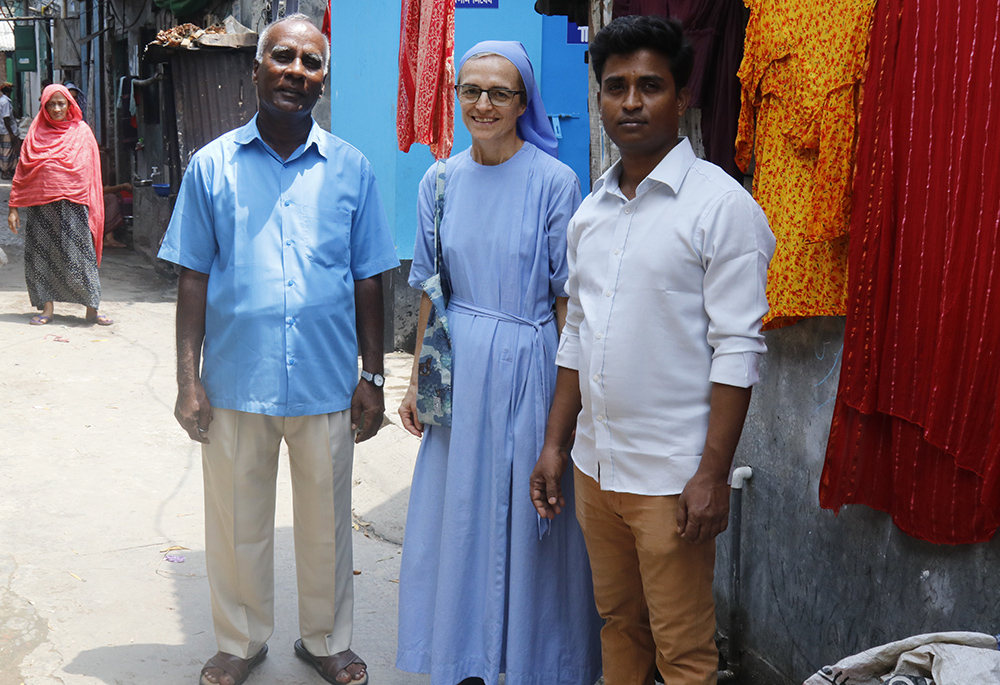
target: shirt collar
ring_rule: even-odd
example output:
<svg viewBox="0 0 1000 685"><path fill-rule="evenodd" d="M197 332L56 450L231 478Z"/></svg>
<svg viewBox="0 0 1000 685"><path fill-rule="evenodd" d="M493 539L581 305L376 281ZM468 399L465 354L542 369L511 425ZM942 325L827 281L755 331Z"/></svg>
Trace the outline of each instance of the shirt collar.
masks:
<svg viewBox="0 0 1000 685"><path fill-rule="evenodd" d="M292 161L314 145L318 153L325 158L328 158L325 137L321 135L322 130L313 118L310 131L304 144L284 162ZM242 145L248 144L258 139L261 144L270 149L262 139L257 124L257 113L252 118L248 123L236 130L235 143Z"/></svg>
<svg viewBox="0 0 1000 685"><path fill-rule="evenodd" d="M639 185L637 189L637 194L641 194L648 188L649 184L654 182L666 185L676 194L679 190L688 171L697 158L687 137L681 137L678 142ZM598 180L593 187L595 193L602 189L606 192L614 194L619 193L619 182L621 170L621 160L617 160Z"/></svg>

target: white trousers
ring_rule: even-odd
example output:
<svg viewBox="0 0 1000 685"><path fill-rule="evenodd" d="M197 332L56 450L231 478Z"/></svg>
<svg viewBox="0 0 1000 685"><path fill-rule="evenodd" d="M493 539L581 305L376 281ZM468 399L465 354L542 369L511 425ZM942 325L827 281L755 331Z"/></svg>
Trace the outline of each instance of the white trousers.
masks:
<svg viewBox="0 0 1000 685"><path fill-rule="evenodd" d="M353 455L353 434L350 428L350 411L303 417L278 417L214 408L208 435L210 443L203 446L207 569L211 592L213 619L219 650L247 659L258 652L274 631L274 521L279 448L283 438L288 446L293 498L294 535L300 634L306 648L315 656L328 656L350 648L353 628L353 567L351 529L351 490Z"/></svg>

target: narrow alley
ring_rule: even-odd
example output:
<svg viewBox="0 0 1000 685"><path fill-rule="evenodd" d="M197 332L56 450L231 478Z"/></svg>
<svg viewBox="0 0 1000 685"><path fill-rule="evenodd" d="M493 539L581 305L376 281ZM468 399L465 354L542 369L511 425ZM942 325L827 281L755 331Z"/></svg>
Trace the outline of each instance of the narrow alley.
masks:
<svg viewBox="0 0 1000 685"><path fill-rule="evenodd" d="M102 265L103 311L116 321L112 327L95 327L83 321L83 307L57 306L55 319L47 326L28 326L32 312L24 284L21 242L3 224L0 245L10 262L0 268L0 428L0 494L0 685L85 685L120 683L155 685L195 682L203 662L215 652L204 558L200 450L177 426L172 415L175 395L173 325L175 284L130 250L109 250ZM376 438L357 449L354 476L356 606L354 649L366 660L374 683L405 685L427 683L429 678L395 670L397 580L408 489L418 441L393 423L411 357L400 354L387 357L387 423ZM317 683L316 674L292 653L297 631L288 462L283 462L279 478L276 545L276 626L268 658L247 682L285 685ZM4 206L10 181L0 185Z"/></svg>

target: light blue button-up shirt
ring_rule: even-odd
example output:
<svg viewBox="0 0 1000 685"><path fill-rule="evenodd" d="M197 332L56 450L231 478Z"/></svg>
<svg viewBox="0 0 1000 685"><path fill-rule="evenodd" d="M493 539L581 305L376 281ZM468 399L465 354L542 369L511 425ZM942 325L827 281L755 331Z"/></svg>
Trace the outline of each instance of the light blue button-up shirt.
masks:
<svg viewBox="0 0 1000 685"><path fill-rule="evenodd" d="M314 124L306 141L285 161L262 141L254 117L249 123L214 140L194 155L184 176L171 220L159 252L160 258L209 275L202 380L212 406L275 416L302 416L347 410L357 381L357 346L353 281L371 277L399 265L373 171L361 152Z"/></svg>

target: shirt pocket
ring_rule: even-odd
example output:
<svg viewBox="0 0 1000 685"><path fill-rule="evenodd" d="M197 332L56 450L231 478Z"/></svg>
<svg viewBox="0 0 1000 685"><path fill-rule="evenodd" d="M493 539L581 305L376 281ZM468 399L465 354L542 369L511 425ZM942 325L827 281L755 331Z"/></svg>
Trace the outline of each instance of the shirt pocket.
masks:
<svg viewBox="0 0 1000 685"><path fill-rule="evenodd" d="M323 267L347 267L350 263L350 239L352 223L350 211L340 209L306 206L293 207L297 215L294 220L296 225L296 238L304 247L305 256L312 262Z"/></svg>

